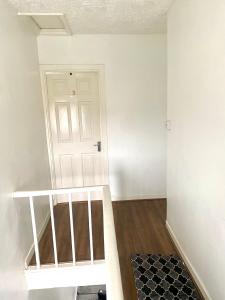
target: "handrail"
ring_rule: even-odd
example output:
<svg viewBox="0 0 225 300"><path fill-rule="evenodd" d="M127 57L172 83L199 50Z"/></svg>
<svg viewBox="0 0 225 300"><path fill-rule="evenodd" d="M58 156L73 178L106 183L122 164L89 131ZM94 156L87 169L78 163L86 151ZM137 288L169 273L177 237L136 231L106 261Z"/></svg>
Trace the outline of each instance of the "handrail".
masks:
<svg viewBox="0 0 225 300"><path fill-rule="evenodd" d="M123 293L121 275L120 268L116 237L114 219L113 214L113 210L110 191L108 186L103 186L103 209L104 231L104 237L105 257L107 273L107 280L106 284L107 290L107 300L124 300Z"/></svg>
<svg viewBox="0 0 225 300"><path fill-rule="evenodd" d="M86 187L68 188L58 189L50 190L24 191L14 192L13 194L13 198L19 198L43 196L56 195L71 194L69 193L87 192L102 191L103 186L93 186L91 187Z"/></svg>

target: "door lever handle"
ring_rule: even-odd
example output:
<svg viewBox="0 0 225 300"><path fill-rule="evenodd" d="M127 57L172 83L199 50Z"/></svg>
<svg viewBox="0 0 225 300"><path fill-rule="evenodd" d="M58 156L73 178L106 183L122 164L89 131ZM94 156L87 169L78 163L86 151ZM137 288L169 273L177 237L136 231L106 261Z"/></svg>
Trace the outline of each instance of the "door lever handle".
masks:
<svg viewBox="0 0 225 300"><path fill-rule="evenodd" d="M98 150L98 152L101 152L101 141L98 141L96 145L95 143L94 146L96 146Z"/></svg>

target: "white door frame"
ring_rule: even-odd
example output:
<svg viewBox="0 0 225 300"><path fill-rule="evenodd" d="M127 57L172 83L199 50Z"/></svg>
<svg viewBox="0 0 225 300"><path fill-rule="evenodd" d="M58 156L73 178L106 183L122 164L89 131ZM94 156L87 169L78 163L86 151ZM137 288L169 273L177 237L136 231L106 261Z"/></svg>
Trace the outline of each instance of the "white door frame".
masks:
<svg viewBox="0 0 225 300"><path fill-rule="evenodd" d="M40 71L42 91L44 112L46 132L49 161L51 177L51 184L53 189L56 189L56 176L55 172L52 145L51 133L51 129L49 119L49 111L47 89L47 76L45 75L52 74L56 74L63 71L66 72L97 72L99 80L99 93L100 97L99 101L100 107L100 114L101 134L102 140L101 140L105 155L105 159L106 163L105 167L106 179L106 183L104 184L109 184L108 159L108 154L107 131L107 117L106 112L105 89L105 69L104 65L40 65Z"/></svg>

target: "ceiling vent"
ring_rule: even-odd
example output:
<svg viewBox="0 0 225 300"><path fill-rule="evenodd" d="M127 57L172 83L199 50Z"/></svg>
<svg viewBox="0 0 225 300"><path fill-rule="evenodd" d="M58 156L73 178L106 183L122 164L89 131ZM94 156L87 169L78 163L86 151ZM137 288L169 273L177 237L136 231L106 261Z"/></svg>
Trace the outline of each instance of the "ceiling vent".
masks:
<svg viewBox="0 0 225 300"><path fill-rule="evenodd" d="M38 27L40 35L71 35L71 31L66 19L65 15L60 13L18 13L19 16L25 16L30 17L37 27Z"/></svg>

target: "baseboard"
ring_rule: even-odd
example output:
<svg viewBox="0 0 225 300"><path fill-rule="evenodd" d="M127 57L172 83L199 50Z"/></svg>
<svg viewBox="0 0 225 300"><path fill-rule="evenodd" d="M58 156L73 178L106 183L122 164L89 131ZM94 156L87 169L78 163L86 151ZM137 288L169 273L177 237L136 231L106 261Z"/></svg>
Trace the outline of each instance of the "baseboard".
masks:
<svg viewBox="0 0 225 300"><path fill-rule="evenodd" d="M146 195L142 195L138 194L140 195L125 196L121 196L121 197L113 195L112 196L112 201L121 201L132 200L130 201L135 200L149 200L162 199L166 199L166 195L163 194L159 195L148 195L144 194Z"/></svg>
<svg viewBox="0 0 225 300"><path fill-rule="evenodd" d="M49 221L50 217L50 211L46 216L46 217L38 233L37 232L38 242L40 241L42 237L46 227ZM34 254L34 241L31 246L25 259L25 269L27 269L29 265L30 261Z"/></svg>
<svg viewBox="0 0 225 300"><path fill-rule="evenodd" d="M209 294L209 293L206 288L199 276L197 272L190 261L181 245L178 240L174 232L168 222L167 220L166 223L166 227L172 240L174 243L179 253L186 265L190 273L199 289L203 296L205 300L212 300L212 299Z"/></svg>

